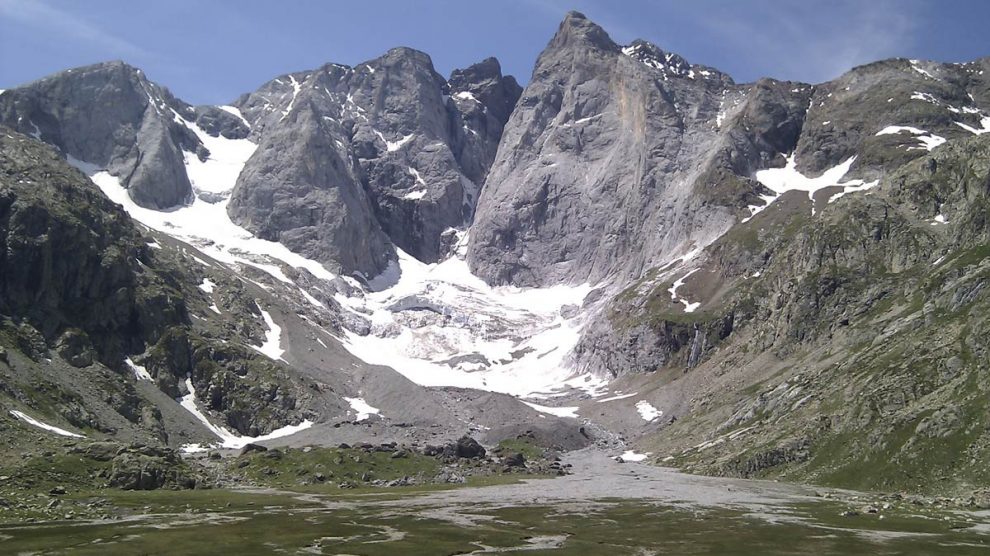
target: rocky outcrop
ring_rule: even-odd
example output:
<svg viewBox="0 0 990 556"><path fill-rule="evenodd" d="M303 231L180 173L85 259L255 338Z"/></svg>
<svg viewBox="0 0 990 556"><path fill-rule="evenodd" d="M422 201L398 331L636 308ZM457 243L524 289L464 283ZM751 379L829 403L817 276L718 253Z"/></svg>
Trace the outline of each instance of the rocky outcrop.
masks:
<svg viewBox="0 0 990 556"><path fill-rule="evenodd" d="M57 345L59 353L72 365L87 365L94 357L115 367L124 354L157 339L166 327L188 320L181 296L153 271L153 256L126 213L102 194L83 174L68 165L48 147L7 129L0 136L0 265L0 313L23 320L38 330L44 339Z"/></svg>
<svg viewBox="0 0 990 556"><path fill-rule="evenodd" d="M189 108L163 88L149 81L141 71L121 62L110 62L65 71L0 94L0 123L55 146L65 155L104 168L117 177L135 202L147 208L165 209L188 201L193 193L184 166L183 144L190 146L189 150L195 153L198 140L183 126L175 122L176 111L185 113Z"/></svg>
<svg viewBox="0 0 990 556"><path fill-rule="evenodd" d="M155 490L167 487L176 488L193 488L197 483L198 476L172 449L137 444L127 445L116 442L96 442L72 447L68 452L92 461L106 464L107 468L102 471L110 486L126 490Z"/></svg>
<svg viewBox="0 0 990 556"><path fill-rule="evenodd" d="M799 170L815 175L853 156L858 156L857 165L861 170L896 167L921 156L927 151L920 138L934 136L948 141L973 136L962 124L974 129L981 129L981 110L990 105L984 96L988 86L988 77L980 73L986 62L966 64L944 64L916 60L892 59L857 67L832 81L815 86L807 111L808 124L803 130L796 151ZM901 131L880 135L876 134L894 125Z"/></svg>
<svg viewBox="0 0 990 556"><path fill-rule="evenodd" d="M208 411L219 415L225 426L245 436L260 436L282 427L299 423L311 413L306 408L313 395L308 386L309 382L264 357L243 347L211 340L190 332L181 326L168 330L141 361L160 388L175 399L190 394L185 382L189 378L195 390L197 403Z"/></svg>

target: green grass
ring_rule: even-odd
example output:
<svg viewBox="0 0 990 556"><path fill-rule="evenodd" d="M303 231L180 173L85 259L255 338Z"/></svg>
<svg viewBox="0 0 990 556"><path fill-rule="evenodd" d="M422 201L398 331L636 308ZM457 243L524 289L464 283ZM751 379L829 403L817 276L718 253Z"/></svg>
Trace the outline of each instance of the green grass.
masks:
<svg viewBox="0 0 990 556"><path fill-rule="evenodd" d="M145 500L116 496L115 503L130 503L148 515L140 519L70 525L63 522L0 528L0 552L12 554L35 551L112 556L116 554L252 554L291 553L386 555L462 554L488 547L499 552L581 555L654 553L665 554L775 555L780 554L902 554L961 555L986 553L988 537L966 529L972 524L949 513L897 503L879 513L841 517L842 512L858 508L844 502L824 500L784 504L766 510L778 516L769 521L743 510L662 505L648 500L575 500L553 505L494 506L444 503L408 497L393 501L365 499L363 504L320 506L319 502L283 496L232 492L206 492L187 497L185 493L159 493ZM921 533L925 536L872 535L879 532Z"/></svg>
<svg viewBox="0 0 990 556"><path fill-rule="evenodd" d="M514 439L505 439L499 442L496 448L502 455L507 455L515 453L521 453L527 461L541 458L544 453L544 448L536 444L532 439L524 438L516 438Z"/></svg>
<svg viewBox="0 0 990 556"><path fill-rule="evenodd" d="M353 448L312 448L308 452L301 449L279 450L252 454L231 460L228 464L228 473L240 474L255 484L282 488L326 484L335 488L343 482L354 486L374 480L390 481L410 477L421 483L431 479L440 471L440 464L435 458L408 451L403 457L393 458L391 452L368 452ZM238 468L243 462L247 462L246 467Z"/></svg>

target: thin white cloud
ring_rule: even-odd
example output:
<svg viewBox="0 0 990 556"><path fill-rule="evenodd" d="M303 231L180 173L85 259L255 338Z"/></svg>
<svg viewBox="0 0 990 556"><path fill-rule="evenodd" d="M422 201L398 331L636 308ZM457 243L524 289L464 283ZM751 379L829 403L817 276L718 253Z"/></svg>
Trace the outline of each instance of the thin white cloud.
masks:
<svg viewBox="0 0 990 556"><path fill-rule="evenodd" d="M717 13L693 14L692 23L697 25L732 51L734 57L748 58L748 66L775 77L815 82L831 79L857 65L900 55L910 50L916 41L919 12L917 1L872 0L868 2L750 2L727 6Z"/></svg>
<svg viewBox="0 0 990 556"><path fill-rule="evenodd" d="M114 35L102 28L75 15L58 8L42 0L0 0L0 18L7 19L42 29L83 42L104 50L112 57L148 57L148 51L124 39Z"/></svg>

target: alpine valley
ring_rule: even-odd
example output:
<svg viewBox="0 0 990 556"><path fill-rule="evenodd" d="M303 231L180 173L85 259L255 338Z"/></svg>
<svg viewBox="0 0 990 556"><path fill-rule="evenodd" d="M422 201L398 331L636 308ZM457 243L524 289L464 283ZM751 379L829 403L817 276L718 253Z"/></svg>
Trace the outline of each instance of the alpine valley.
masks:
<svg viewBox="0 0 990 556"><path fill-rule="evenodd" d="M0 524L0 552L41 549L107 552L110 537L122 553L195 550L179 532L135 546L109 524L147 514L198 513L234 538L268 526L248 505L282 508L276 549L411 554L436 530L363 512L371 502L340 502L340 489L432 492L430 520L461 526L442 511L480 497L498 509L573 499L638 498L636 479L671 503L719 507L709 519L735 523L778 503L819 505L727 535L764 535L774 547L808 524L839 533L807 542L824 554L869 542L898 554L899 532L925 531L930 553L979 553L989 541L990 475L990 79L990 57L958 64L892 58L856 68L818 85L765 79L747 84L641 40L622 46L581 13L570 12L541 54L524 88L493 57L441 77L426 53L400 47L353 67L335 64L282 75L222 106L191 106L123 61L73 68L0 93L0 438ZM639 545L586 537L610 520L692 529L681 505L664 519L628 501L591 514L576 511L556 529L494 528L508 513L473 517L476 536L451 544L447 553L598 548L604 541L620 553ZM298 534L290 517L316 501L322 517L348 512L334 533ZM346 529L353 521L378 532L368 538ZM435 485L466 483L468 488L438 492ZM533 521L562 520L560 507ZM32 520L57 529L24 528ZM680 542L666 529L655 538Z"/></svg>

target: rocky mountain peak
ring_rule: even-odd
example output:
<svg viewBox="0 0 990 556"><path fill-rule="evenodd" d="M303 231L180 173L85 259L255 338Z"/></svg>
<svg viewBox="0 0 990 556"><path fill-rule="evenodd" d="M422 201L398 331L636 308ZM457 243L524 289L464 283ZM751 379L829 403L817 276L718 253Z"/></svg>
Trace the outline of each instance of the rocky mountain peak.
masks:
<svg viewBox="0 0 990 556"><path fill-rule="evenodd" d="M372 62L379 62L386 65L407 62L417 65L428 67L432 70L433 66L431 57L426 53L410 47L401 46L390 49L382 56Z"/></svg>
<svg viewBox="0 0 990 556"><path fill-rule="evenodd" d="M573 11L567 13L560 25L556 34L548 45L548 50L564 49L578 47L590 47L610 51L618 51L619 47L611 38L605 30L579 12Z"/></svg>
<svg viewBox="0 0 990 556"><path fill-rule="evenodd" d="M458 100L476 100L486 109L491 111L493 116L503 125L507 120L523 89L513 76L503 76L499 62L496 58L490 57L480 62L472 65L467 68L453 70L448 81L451 96Z"/></svg>
<svg viewBox="0 0 990 556"><path fill-rule="evenodd" d="M464 88L469 85L500 80L502 76L501 66L497 59L493 57L488 57L482 61L474 64L466 68L453 70L449 81L452 88Z"/></svg>
<svg viewBox="0 0 990 556"><path fill-rule="evenodd" d="M113 61L63 71L0 95L0 122L18 131L54 145L65 155L105 168L120 179L134 201L148 208L169 208L187 201L191 196L191 186L183 166L183 146L194 152L199 141L174 121L176 113L192 116L190 107L174 98L168 90L149 81L141 70L120 61Z"/></svg>

